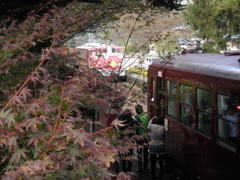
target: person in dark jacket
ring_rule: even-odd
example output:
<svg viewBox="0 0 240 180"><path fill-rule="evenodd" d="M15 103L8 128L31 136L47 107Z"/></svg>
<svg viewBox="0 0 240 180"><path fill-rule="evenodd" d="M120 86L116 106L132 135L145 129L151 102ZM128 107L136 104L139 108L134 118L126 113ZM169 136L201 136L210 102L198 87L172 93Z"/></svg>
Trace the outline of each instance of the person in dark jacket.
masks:
<svg viewBox="0 0 240 180"><path fill-rule="evenodd" d="M123 124L126 126L124 126L119 129L121 132L120 138L122 139L126 138L128 139L134 136L135 134L135 129L138 125L138 122L133 119L133 117L132 113L129 109L125 109L122 114L121 113L117 120L124 121ZM127 157L133 155L133 149L129 149L129 152L125 155L120 156L123 158L122 163L122 168L123 172L132 171L132 161L130 160L125 160Z"/></svg>

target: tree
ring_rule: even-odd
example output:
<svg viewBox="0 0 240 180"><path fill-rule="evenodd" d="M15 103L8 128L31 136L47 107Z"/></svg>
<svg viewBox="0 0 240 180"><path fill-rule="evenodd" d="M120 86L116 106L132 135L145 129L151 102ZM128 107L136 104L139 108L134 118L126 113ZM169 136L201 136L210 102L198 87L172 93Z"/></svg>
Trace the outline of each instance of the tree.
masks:
<svg viewBox="0 0 240 180"><path fill-rule="evenodd" d="M124 87L115 88L115 84L110 83L109 79L101 77L95 70L81 66L78 70L74 68L78 61L77 55L65 48L61 47L65 42L79 32L95 30L119 19L123 14L132 13L141 14L152 7L138 1L103 0L95 2L59 1L55 5L53 1L40 1L32 6L31 1L6 1L4 7L12 11L3 11L1 15L0 38L1 45L0 58L0 137L1 175L2 179L95 179L106 179L117 175L108 170L111 164L118 159L118 152L126 153L128 149L133 147L135 139L123 145L118 143L117 128L123 124L115 119L109 127L100 121L91 121L83 117L83 108L94 109L100 112L121 108L125 95L118 92L124 92ZM23 3L18 9L12 2ZM95 127L93 132L89 128L93 123Z"/></svg>
<svg viewBox="0 0 240 180"><path fill-rule="evenodd" d="M230 37L239 33L240 30L239 23L240 18L239 13L239 0L226 0L216 1L202 0L204 1L198 0L189 1L189 2L184 13L186 21L191 25L193 29L197 31L200 38L209 41L213 41L213 44L217 44L216 50L226 49L226 44L229 39L224 39L224 35Z"/></svg>
<svg viewBox="0 0 240 180"><path fill-rule="evenodd" d="M50 0L35 0L34 2L30 0L10 0L12 1L5 0L1 0L0 13L0 17L7 17L11 16L14 19L22 20L26 18L26 17L30 11L36 11L41 10L41 7L51 7L53 4L58 7L64 7L73 2L73 0L60 0L56 1ZM146 0L146 2L153 6L164 7L173 10L173 9L177 9L181 7L181 3L180 5L181 0ZM78 0L78 2L92 3L100 5L101 4L103 4L107 1L103 0ZM114 2L121 7L121 2ZM41 12L42 14L45 10L45 9Z"/></svg>

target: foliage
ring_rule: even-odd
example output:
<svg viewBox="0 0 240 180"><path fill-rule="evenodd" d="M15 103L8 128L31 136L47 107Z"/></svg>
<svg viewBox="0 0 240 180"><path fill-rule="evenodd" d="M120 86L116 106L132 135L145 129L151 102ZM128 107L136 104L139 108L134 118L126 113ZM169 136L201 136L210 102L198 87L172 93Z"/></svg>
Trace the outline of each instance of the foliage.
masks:
<svg viewBox="0 0 240 180"><path fill-rule="evenodd" d="M141 68L131 68L126 71L128 73L133 73L140 74L146 77L147 77L147 71L145 69Z"/></svg>
<svg viewBox="0 0 240 180"><path fill-rule="evenodd" d="M158 43L156 45L159 53L159 57L163 57L176 54L179 50L180 52L180 47L177 45L178 41L178 36L173 32L168 32L163 35L162 35L161 39L157 41Z"/></svg>
<svg viewBox="0 0 240 180"><path fill-rule="evenodd" d="M203 49L208 53L213 53L218 54L219 53L221 49L220 49L217 47L215 42L211 41L207 41L203 43L202 48Z"/></svg>
<svg viewBox="0 0 240 180"><path fill-rule="evenodd" d="M37 11L41 10L42 12L39 13L43 13L47 11L41 7L43 7L47 8L51 8L52 3L57 7L64 7L73 2L73 0L60 0L56 1L48 0L37 0L33 1L21 0L13 0L9 1L7 0L3 0L1 1L0 12L0 16L3 17L12 16L13 19L16 19L21 20L26 18L27 14L31 11ZM146 0L147 3L153 6L161 7L165 7L172 10L177 9L181 7L181 3L180 5L181 0ZM79 2L92 3L99 5L106 3L106 0L79 0ZM115 2L118 5L122 5L117 1ZM108 2L114 3L114 2L115 1L110 1ZM128 3L131 4L131 3L132 2Z"/></svg>
<svg viewBox="0 0 240 180"><path fill-rule="evenodd" d="M53 0L41 6L37 4L27 16L22 15L20 19L5 13L1 18L0 35L0 98L0 144L1 170L0 174L2 179L108 179L117 175L108 170L113 162L119 159L118 154L127 152L129 148L134 148L136 138L123 144L119 143L118 128L123 123L115 120L107 127L106 118L101 117L106 111L121 109L126 97L123 93L125 87L118 87L114 84L110 83L109 78L104 78L95 70L84 67L74 68L78 63L78 56L72 51L60 46L79 32L93 30L120 19L123 14L141 14L152 7L138 1L102 0L101 3L94 3L70 1L66 4L62 1L58 1L61 5L55 5ZM86 117L82 109L93 109L100 117L97 119ZM125 178L128 176L120 174Z"/></svg>
<svg viewBox="0 0 240 180"><path fill-rule="evenodd" d="M188 4L184 13L186 21L191 25L193 29L198 31L199 37L203 39L208 40L214 41L217 46L217 49L226 49L226 44L229 39L224 39L223 36L229 35L229 36L238 34L240 31L239 23L240 19L239 12L239 0L221 0L217 1L199 0L193 0Z"/></svg>

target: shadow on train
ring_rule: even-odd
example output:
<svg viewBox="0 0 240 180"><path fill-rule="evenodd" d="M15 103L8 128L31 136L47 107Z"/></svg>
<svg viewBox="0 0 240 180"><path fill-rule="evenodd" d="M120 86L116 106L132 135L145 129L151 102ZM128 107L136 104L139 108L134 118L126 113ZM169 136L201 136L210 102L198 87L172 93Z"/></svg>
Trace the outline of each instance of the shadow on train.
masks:
<svg viewBox="0 0 240 180"><path fill-rule="evenodd" d="M197 180L197 178L195 178L188 172L179 164L170 157L169 155L165 154L165 168L164 175L162 179L165 180ZM158 177L157 179L159 179Z"/></svg>
<svg viewBox="0 0 240 180"><path fill-rule="evenodd" d="M151 162L149 159L149 167L148 172L139 173L137 169L138 169L136 160L134 161L133 162L132 172L135 173L135 174L132 179L133 180L198 180L198 178L195 178L191 176L189 172L188 172L180 165L169 156L170 155L165 154L164 159L165 164L164 169L164 173L162 178L161 178L157 175L157 176L153 178L152 175L151 166ZM156 174L158 174L159 174L160 168L157 163L156 170ZM118 165L117 170L119 172L121 172L121 161Z"/></svg>

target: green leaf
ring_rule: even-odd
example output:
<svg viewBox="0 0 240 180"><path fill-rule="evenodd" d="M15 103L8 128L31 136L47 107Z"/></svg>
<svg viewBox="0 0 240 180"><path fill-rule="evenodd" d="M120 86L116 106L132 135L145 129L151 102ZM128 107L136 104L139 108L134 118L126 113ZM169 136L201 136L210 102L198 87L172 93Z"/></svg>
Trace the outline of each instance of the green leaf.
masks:
<svg viewBox="0 0 240 180"><path fill-rule="evenodd" d="M12 164L15 162L17 165L22 157L23 158L26 159L26 155L25 152L29 152L25 149L16 149L10 160L11 165Z"/></svg>
<svg viewBox="0 0 240 180"><path fill-rule="evenodd" d="M1 110L0 113L0 120L4 122L3 123L8 125L8 127L9 129L11 125L14 124L15 124L15 118L14 120L15 117L13 113L11 113L12 109L8 109L7 111Z"/></svg>
<svg viewBox="0 0 240 180"><path fill-rule="evenodd" d="M42 133L32 133L27 136L30 137L28 141L27 147L28 146L32 144L34 144L35 147L37 147L39 140L45 141L44 140L44 139L42 135Z"/></svg>
<svg viewBox="0 0 240 180"><path fill-rule="evenodd" d="M22 126L26 127L27 131L29 127L33 127L36 128L37 124L43 124L38 120L36 119L38 118L34 118L30 119L24 120L26 121L22 123Z"/></svg>
<svg viewBox="0 0 240 180"><path fill-rule="evenodd" d="M37 147L29 149L31 150L29 151L32 151L34 155L34 158L37 158L39 153L40 152L41 152L44 147L44 145L43 144L39 145Z"/></svg>
<svg viewBox="0 0 240 180"><path fill-rule="evenodd" d="M17 136L13 136L9 139L8 144L9 148L13 147L17 147L17 139L19 139Z"/></svg>
<svg viewBox="0 0 240 180"><path fill-rule="evenodd" d="M114 134L115 136L117 133L117 131L112 129L110 129L104 132L108 135L108 136L112 138Z"/></svg>

